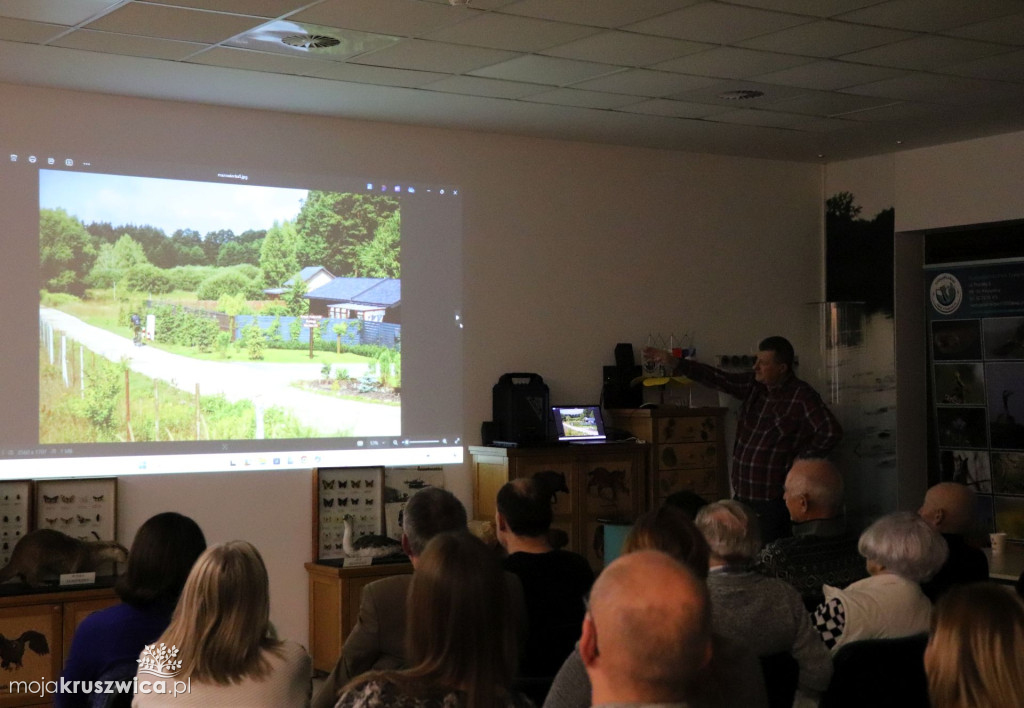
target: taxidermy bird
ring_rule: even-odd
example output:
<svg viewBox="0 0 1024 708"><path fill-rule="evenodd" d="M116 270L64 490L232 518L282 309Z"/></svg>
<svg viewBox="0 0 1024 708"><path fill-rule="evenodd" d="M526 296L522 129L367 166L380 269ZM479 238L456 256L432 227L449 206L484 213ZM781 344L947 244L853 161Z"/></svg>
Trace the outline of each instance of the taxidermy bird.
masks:
<svg viewBox="0 0 1024 708"><path fill-rule="evenodd" d="M368 534L353 540L352 522L353 518L350 514L343 518L344 528L342 543L346 557L362 557L374 558L398 555L403 553L400 542L386 536L375 534Z"/></svg>
<svg viewBox="0 0 1024 708"><path fill-rule="evenodd" d="M26 646L40 656L49 654L49 647L45 636L39 632L31 630L26 630L16 639L8 639L0 633L0 668L12 670L23 667L22 660Z"/></svg>

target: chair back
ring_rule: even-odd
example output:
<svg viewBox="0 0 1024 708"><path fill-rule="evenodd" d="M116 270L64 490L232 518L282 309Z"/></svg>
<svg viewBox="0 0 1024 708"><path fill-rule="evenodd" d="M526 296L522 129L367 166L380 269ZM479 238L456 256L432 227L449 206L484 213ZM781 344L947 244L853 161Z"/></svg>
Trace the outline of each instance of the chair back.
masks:
<svg viewBox="0 0 1024 708"><path fill-rule="evenodd" d="M919 634L908 637L895 639L874 639L857 641L841 647L834 657L834 671L832 680L820 704L821 708L849 708L867 706L875 708L929 708L927 681L922 658L928 641L928 634Z"/></svg>
<svg viewBox="0 0 1024 708"><path fill-rule="evenodd" d="M89 694L89 708L130 708L134 695L133 688L130 684L127 692L95 693ZM112 681L112 686L116 687L118 683L126 683L131 684L137 673L138 665L136 661L118 663L108 669L96 679L103 682Z"/></svg>
<svg viewBox="0 0 1024 708"><path fill-rule="evenodd" d="M799 677L799 665L794 657L788 651L775 654L760 656L759 659L764 679L769 708L792 708Z"/></svg>

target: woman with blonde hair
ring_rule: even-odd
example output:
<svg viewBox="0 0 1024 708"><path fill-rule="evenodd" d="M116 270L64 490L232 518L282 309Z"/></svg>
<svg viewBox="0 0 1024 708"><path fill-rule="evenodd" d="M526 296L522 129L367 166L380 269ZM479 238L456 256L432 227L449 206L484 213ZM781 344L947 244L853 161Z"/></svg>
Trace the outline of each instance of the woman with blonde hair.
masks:
<svg viewBox="0 0 1024 708"><path fill-rule="evenodd" d="M406 652L410 668L404 670L371 672L355 678L343 689L337 708L376 708L382 706L402 708L487 708L528 707L530 702L510 689L516 666L517 651L508 587L498 561L482 541L465 532L440 533L430 540L419 559L410 587L407 602L408 620L406 636Z"/></svg>
<svg viewBox="0 0 1024 708"><path fill-rule="evenodd" d="M935 608L931 636L923 658L932 708L1019 708L1024 705L1024 603L1008 588L993 583L983 582L954 587L941 597Z"/></svg>
<svg viewBox="0 0 1024 708"><path fill-rule="evenodd" d="M210 547L196 562L188 578L167 630L140 655L137 690L133 706L140 708L155 706L244 706L252 708L309 705L311 689L311 661L304 648L295 643L274 638L269 619L269 582L265 565L258 551L247 541L234 541ZM152 655L162 649L175 653L172 666L153 666ZM162 678L154 669L172 674L174 678ZM175 687L180 691L187 684L187 692L175 694Z"/></svg>

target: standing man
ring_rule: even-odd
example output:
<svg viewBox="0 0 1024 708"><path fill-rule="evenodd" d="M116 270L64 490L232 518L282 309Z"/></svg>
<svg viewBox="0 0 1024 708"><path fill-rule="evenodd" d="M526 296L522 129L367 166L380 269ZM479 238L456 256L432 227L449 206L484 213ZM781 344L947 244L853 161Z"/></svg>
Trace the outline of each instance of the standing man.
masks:
<svg viewBox="0 0 1024 708"><path fill-rule="evenodd" d="M793 373L795 355L791 343L783 337L774 336L761 340L753 371L744 373L730 373L691 360L674 358L669 352L645 347L643 357L657 360L669 371L724 392L742 401L738 417L731 476L734 498L753 508L759 517L765 543L789 534L789 517L783 498L783 486L787 473L795 459L802 457L824 458L838 443L842 435L841 426L814 389Z"/></svg>

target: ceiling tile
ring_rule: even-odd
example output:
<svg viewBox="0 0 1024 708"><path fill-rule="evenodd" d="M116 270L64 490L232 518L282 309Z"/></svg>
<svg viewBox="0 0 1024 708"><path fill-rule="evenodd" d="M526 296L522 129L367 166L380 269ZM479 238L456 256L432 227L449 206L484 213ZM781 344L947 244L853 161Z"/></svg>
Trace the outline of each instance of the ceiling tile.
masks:
<svg viewBox="0 0 1024 708"><path fill-rule="evenodd" d="M462 73L507 61L516 55L510 52L482 48L448 44L423 40L409 39L381 50L362 55L349 61L362 64L446 73ZM510 78L502 76L496 76L492 78Z"/></svg>
<svg viewBox="0 0 1024 708"><path fill-rule="evenodd" d="M917 101L941 104L969 104L992 99L1007 95L1006 88L1014 85L1001 82L993 82L972 78L917 72L901 77L844 89L844 92L870 96L877 96L896 100Z"/></svg>
<svg viewBox="0 0 1024 708"><path fill-rule="evenodd" d="M982 41L987 41L1018 46L1024 46L1024 13L1010 16L1006 16L980 23L944 30L943 34Z"/></svg>
<svg viewBox="0 0 1024 708"><path fill-rule="evenodd" d="M945 65L964 62L986 56L1007 52L1009 48L1003 45L937 36L923 36L885 46L842 56L845 61L857 62L915 70L930 70Z"/></svg>
<svg viewBox="0 0 1024 708"><path fill-rule="evenodd" d="M788 85L821 90L833 90L896 77L904 74L903 70L885 67L881 67L830 60L824 60L758 76L756 80L767 83Z"/></svg>
<svg viewBox="0 0 1024 708"><path fill-rule="evenodd" d="M682 57L654 65L648 68L694 75L703 75L721 78L744 78L813 62L811 58L730 47L721 47L703 52Z"/></svg>
<svg viewBox="0 0 1024 708"><path fill-rule="evenodd" d="M669 117L688 118L702 118L722 111L721 108L711 105L690 103L665 99L653 99L626 106L618 110L625 112Z"/></svg>
<svg viewBox="0 0 1024 708"><path fill-rule="evenodd" d="M0 0L0 16L5 17L72 26L83 22L109 9L125 2L125 0L76 0L72 3L67 0Z"/></svg>
<svg viewBox="0 0 1024 708"><path fill-rule="evenodd" d="M307 75L309 66L320 61L311 59L226 47L214 47L189 59L189 63L217 66L263 72L293 75Z"/></svg>
<svg viewBox="0 0 1024 708"><path fill-rule="evenodd" d="M6 40L18 42L42 43L55 37L61 33L69 31L66 26L23 20L5 18L0 24L0 40Z"/></svg>
<svg viewBox="0 0 1024 708"><path fill-rule="evenodd" d="M1015 0L910 0L892 0L841 15L841 19L849 21L921 32L934 32L1020 12L1020 2Z"/></svg>
<svg viewBox="0 0 1024 708"><path fill-rule="evenodd" d="M637 98L633 96L575 89L571 88L560 88L531 95L521 100L533 102L588 108L603 109L610 109L617 108L637 102Z"/></svg>
<svg viewBox="0 0 1024 708"><path fill-rule="evenodd" d="M730 0L733 4L770 10L822 17L828 17L878 3L880 0Z"/></svg>
<svg viewBox="0 0 1024 708"><path fill-rule="evenodd" d="M589 90L649 97L659 97L699 88L715 83L715 79L641 69L632 69L575 84L575 88L582 88Z"/></svg>
<svg viewBox="0 0 1024 708"><path fill-rule="evenodd" d="M436 41L526 52L533 52L562 44L599 31L595 28L550 21L492 13L485 13L424 37Z"/></svg>
<svg viewBox="0 0 1024 708"><path fill-rule="evenodd" d="M523 56L469 72L475 75L517 81L523 81L541 84L562 86L618 70L613 66L542 56Z"/></svg>
<svg viewBox="0 0 1024 708"><path fill-rule="evenodd" d="M502 8L502 12L559 21L580 23L599 27L616 28L670 12L696 3L703 0L585 0L585 14L581 12L581 0L524 0ZM581 14L585 17L585 21L581 21Z"/></svg>
<svg viewBox="0 0 1024 708"><path fill-rule="evenodd" d="M916 102L904 101L885 104L879 107L850 112L843 115L843 119L867 122L892 122L910 119L917 119L946 109L935 104L928 104Z"/></svg>
<svg viewBox="0 0 1024 708"><path fill-rule="evenodd" d="M839 93L816 92L776 102L770 106L769 110L777 110L785 112L812 115L824 117L842 115L856 111L860 111L879 107L892 102L888 99Z"/></svg>
<svg viewBox="0 0 1024 708"><path fill-rule="evenodd" d="M293 56L340 61L346 58L388 47L398 42L400 38L332 27L287 21L275 21L262 25L224 43L228 46L284 54ZM316 46L327 44L333 40L338 43L328 46Z"/></svg>
<svg viewBox="0 0 1024 708"><path fill-rule="evenodd" d="M309 62L305 75L341 81L399 87L416 88L444 78L447 75L433 72L419 71L334 62Z"/></svg>
<svg viewBox="0 0 1024 708"><path fill-rule="evenodd" d="M800 16L721 4L712 2L707 2L676 11L666 15L627 26L630 31L702 42L729 44L809 22L810 18Z"/></svg>
<svg viewBox="0 0 1024 708"><path fill-rule="evenodd" d="M1024 51L1016 51L1008 53L983 58L968 62L942 67L942 72L959 76L1011 82L1024 82Z"/></svg>
<svg viewBox="0 0 1024 708"><path fill-rule="evenodd" d="M612 30L591 36L547 50L543 53L551 56L627 66L641 67L711 48L711 45L668 38Z"/></svg>
<svg viewBox="0 0 1024 708"><path fill-rule="evenodd" d="M715 114L708 119L715 121L741 125L750 125L781 128L795 128L810 121L806 115L784 113L744 108Z"/></svg>
<svg viewBox="0 0 1024 708"><path fill-rule="evenodd" d="M438 92L512 99L543 91L543 88L535 84L508 81L469 76L456 76L444 78L424 86L425 89Z"/></svg>
<svg viewBox="0 0 1024 708"><path fill-rule="evenodd" d="M358 30L380 34L411 37L424 35L468 19L481 12L464 6L453 7L449 5L423 2L416 0L327 0L327 1L291 16L290 20Z"/></svg>
<svg viewBox="0 0 1024 708"><path fill-rule="evenodd" d="M912 38L913 34L905 31L824 20L817 21L745 41L740 44L748 48L827 58Z"/></svg>
<svg viewBox="0 0 1024 708"><path fill-rule="evenodd" d="M261 24L263 20L224 14L203 12L166 6L131 3L87 25L88 29L118 33L212 44L225 40Z"/></svg>
<svg viewBox="0 0 1024 708"><path fill-rule="evenodd" d="M767 84L750 81L718 81L708 86L694 90L680 93L670 97L677 100L736 107L738 100L734 96L736 92L747 91L761 91L763 95L755 98L743 99L741 103L758 106L764 105L806 94L807 90L794 87Z"/></svg>
<svg viewBox="0 0 1024 708"><path fill-rule="evenodd" d="M794 127L794 129L804 132L823 133L836 132L846 130L857 125L845 119L829 118L816 118Z"/></svg>
<svg viewBox="0 0 1024 708"><path fill-rule="evenodd" d="M181 60L209 46L205 44L193 43L129 35L121 35L84 29L75 31L53 42L54 46L91 51L169 60Z"/></svg>
<svg viewBox="0 0 1024 708"><path fill-rule="evenodd" d="M220 12L269 18L278 18L297 9L310 4L310 0L146 0L150 3L209 10Z"/></svg>

